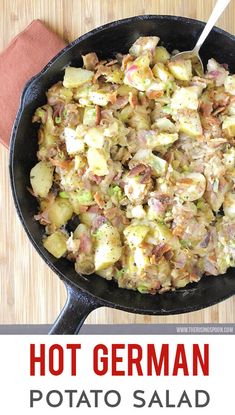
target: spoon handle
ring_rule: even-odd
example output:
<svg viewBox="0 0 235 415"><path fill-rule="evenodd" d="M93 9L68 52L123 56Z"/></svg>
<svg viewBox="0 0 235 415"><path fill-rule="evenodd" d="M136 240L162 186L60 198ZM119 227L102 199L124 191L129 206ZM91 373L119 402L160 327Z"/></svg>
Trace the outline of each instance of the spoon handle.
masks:
<svg viewBox="0 0 235 415"><path fill-rule="evenodd" d="M208 35L218 19L225 9L230 2L232 0L218 0L209 18L207 23L198 40L194 48L194 52L198 53L198 52Z"/></svg>

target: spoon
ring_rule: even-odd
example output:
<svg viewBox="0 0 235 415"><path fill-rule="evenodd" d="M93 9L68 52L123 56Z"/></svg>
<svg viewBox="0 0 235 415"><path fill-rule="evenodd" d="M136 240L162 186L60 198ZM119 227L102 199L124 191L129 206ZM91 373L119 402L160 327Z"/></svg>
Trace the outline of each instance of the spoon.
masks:
<svg viewBox="0 0 235 415"><path fill-rule="evenodd" d="M195 72L200 76L204 75L204 70L202 61L199 55L199 50L215 24L231 0L218 0L205 27L204 28L194 48L190 51L184 51L175 55L170 59L173 61L180 59L191 59Z"/></svg>

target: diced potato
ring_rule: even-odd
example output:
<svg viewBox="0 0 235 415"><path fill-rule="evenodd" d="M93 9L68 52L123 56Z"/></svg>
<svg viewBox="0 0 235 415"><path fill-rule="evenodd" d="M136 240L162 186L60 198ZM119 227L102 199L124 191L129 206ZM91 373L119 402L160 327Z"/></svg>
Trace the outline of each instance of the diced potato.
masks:
<svg viewBox="0 0 235 415"><path fill-rule="evenodd" d="M118 84L122 84L123 82L124 75L122 70L120 68L116 67L117 68L113 68L111 72L105 75L106 81L112 83Z"/></svg>
<svg viewBox="0 0 235 415"><path fill-rule="evenodd" d="M190 282L189 277L182 278L178 277L176 280L175 278L174 285L176 288L182 288L184 287Z"/></svg>
<svg viewBox="0 0 235 415"><path fill-rule="evenodd" d="M138 269L135 261L134 254L135 253L129 252L126 258L126 267L129 275L133 275L132 276L138 272Z"/></svg>
<svg viewBox="0 0 235 415"><path fill-rule="evenodd" d="M171 107L172 109L177 111L178 110L184 109L197 110L198 108L199 103L198 98L198 91L196 87L192 86L188 87L183 87L176 90L173 95L171 101Z"/></svg>
<svg viewBox="0 0 235 415"><path fill-rule="evenodd" d="M44 147L45 148L47 149L53 147L55 144L58 138L58 137L55 136L45 130L44 131L43 140L41 144L40 143L40 148Z"/></svg>
<svg viewBox="0 0 235 415"><path fill-rule="evenodd" d="M168 62L168 67L173 76L178 80L185 81L189 81L192 77L192 65L191 60L187 60L179 59L177 60Z"/></svg>
<svg viewBox="0 0 235 415"><path fill-rule="evenodd" d="M76 259L75 266L75 270L78 274L89 275L94 274L95 269L94 262L94 256L91 252L91 254L80 253L78 257Z"/></svg>
<svg viewBox="0 0 235 415"><path fill-rule="evenodd" d="M234 169L235 165L235 148L233 147L231 147L224 153L223 158L223 163L226 167L226 169L230 171Z"/></svg>
<svg viewBox="0 0 235 415"><path fill-rule="evenodd" d="M137 106L133 114L129 119L127 122L131 127L136 129L139 130L146 129L147 131L150 127L150 118L148 113L147 112L145 107Z"/></svg>
<svg viewBox="0 0 235 415"><path fill-rule="evenodd" d="M225 199L223 205L224 214L230 218L233 219L235 219L235 193L233 192L229 192L225 195Z"/></svg>
<svg viewBox="0 0 235 415"><path fill-rule="evenodd" d="M97 214L92 212L85 212L79 215L79 217L81 222L89 227L91 227L92 224L94 220L97 216Z"/></svg>
<svg viewBox="0 0 235 415"><path fill-rule="evenodd" d="M85 143L90 147L101 149L104 145L104 131L102 127L98 126L97 127L93 127L89 129L84 138Z"/></svg>
<svg viewBox="0 0 235 415"><path fill-rule="evenodd" d="M233 116L227 116L225 117L222 125L222 129L226 135L227 136L230 138L235 137L235 115L231 115Z"/></svg>
<svg viewBox="0 0 235 415"><path fill-rule="evenodd" d="M134 43L129 50L129 53L134 56L137 57L142 54L144 53L144 54L148 51L152 53L157 45L160 39L159 37L155 36L148 36L144 37L139 37Z"/></svg>
<svg viewBox="0 0 235 415"><path fill-rule="evenodd" d="M74 160L74 169L75 171L79 170L85 166L85 158L81 155L75 155Z"/></svg>
<svg viewBox="0 0 235 415"><path fill-rule="evenodd" d="M167 162L163 159L159 157L154 155L151 150L145 149L141 149L137 151L135 155L132 159L133 162L139 161L144 163L148 165L152 168L153 173L157 176L161 176L165 174L168 166Z"/></svg>
<svg viewBox="0 0 235 415"><path fill-rule="evenodd" d="M174 133L176 130L176 126L172 121L165 117L164 117L156 120L154 124L157 128L158 130L167 132L172 133Z"/></svg>
<svg viewBox="0 0 235 415"><path fill-rule="evenodd" d="M109 100L109 94L105 91L100 90L94 91L95 90L90 90L89 94L89 98L92 103L101 106L105 106L108 104Z"/></svg>
<svg viewBox="0 0 235 415"><path fill-rule="evenodd" d="M63 256L66 253L67 249L66 242L68 238L65 234L60 231L56 231L45 239L43 243L44 248L54 256L54 257L59 258Z"/></svg>
<svg viewBox="0 0 235 415"><path fill-rule="evenodd" d="M176 194L180 195L183 200L186 201L194 201L201 198L203 195L206 189L206 180L204 175L200 173L194 172L192 173L188 173L183 175L183 176L179 181L178 179L177 185Z"/></svg>
<svg viewBox="0 0 235 415"><path fill-rule="evenodd" d="M87 234L88 232L88 228L85 224L81 223L76 227L76 228L73 234L74 238L76 239L80 239L83 234Z"/></svg>
<svg viewBox="0 0 235 415"><path fill-rule="evenodd" d="M157 134L156 138L154 141L154 147L161 146L163 146L171 144L178 140L178 134L176 133L162 133L164 132Z"/></svg>
<svg viewBox="0 0 235 415"><path fill-rule="evenodd" d="M145 253L140 247L137 247L135 250L134 255L134 259L136 266L138 270L139 271L141 271L143 269L144 269L150 265L150 261L148 256Z"/></svg>
<svg viewBox="0 0 235 415"><path fill-rule="evenodd" d="M109 126L105 128L103 133L105 137L114 137L118 135L122 130L122 127L125 129L126 128L122 126L120 128L120 122L119 124L117 120L113 120L113 122L109 124Z"/></svg>
<svg viewBox="0 0 235 415"><path fill-rule="evenodd" d="M228 110L228 114L231 115L235 115L235 101L234 101L230 103L227 108Z"/></svg>
<svg viewBox="0 0 235 415"><path fill-rule="evenodd" d="M73 87L73 98L75 101L79 101L80 104L85 105L91 105L91 103L89 99L89 95L91 88L91 87L90 83L86 83L74 89Z"/></svg>
<svg viewBox="0 0 235 415"><path fill-rule="evenodd" d="M65 141L66 145L67 152L70 154L83 153L85 148L83 139L77 137L76 130L72 129L73 128L66 127L64 130Z"/></svg>
<svg viewBox="0 0 235 415"><path fill-rule="evenodd" d="M96 271L96 274L108 280L112 280L114 273L114 268L115 267L111 266L107 268L102 270Z"/></svg>
<svg viewBox="0 0 235 415"><path fill-rule="evenodd" d="M150 58L146 55L142 55L137 58L129 65L128 66L125 72L124 83L125 84L135 88L141 91L146 91L150 86L153 80L153 74L151 69L149 66L150 62Z"/></svg>
<svg viewBox="0 0 235 415"><path fill-rule="evenodd" d="M137 95L138 94L138 90L134 88L129 86L130 85L124 85L124 84L119 86L117 91L117 95L124 96L128 96L130 92L134 95Z"/></svg>
<svg viewBox="0 0 235 415"><path fill-rule="evenodd" d="M231 94L231 95L235 95L235 75L231 75L226 78L224 83L225 91Z"/></svg>
<svg viewBox="0 0 235 415"><path fill-rule="evenodd" d="M146 195L147 188L146 184L140 183L138 177L127 177L125 181L124 192L125 194L128 198L133 204L138 203L138 204L142 202Z"/></svg>
<svg viewBox="0 0 235 415"><path fill-rule="evenodd" d="M85 69L72 67L67 67L65 70L64 80L63 81L63 85L67 88L72 88L77 87L84 84L85 83L91 81L94 75L94 72Z"/></svg>
<svg viewBox="0 0 235 415"><path fill-rule="evenodd" d="M83 120L83 124L90 127L94 127L96 124L96 119L97 111L95 106L86 106L84 110Z"/></svg>
<svg viewBox="0 0 235 415"><path fill-rule="evenodd" d="M131 210L131 216L134 218L140 219L145 217L146 215L146 213L142 205L136 205L138 206L134 206Z"/></svg>
<svg viewBox="0 0 235 415"><path fill-rule="evenodd" d="M129 105L126 106L120 111L118 115L119 119L123 122L128 122L132 116L133 116L134 112L133 108Z"/></svg>
<svg viewBox="0 0 235 415"><path fill-rule="evenodd" d="M155 50L154 57L154 63L159 63L157 62L165 63L170 59L170 55L166 48L162 46L157 46Z"/></svg>
<svg viewBox="0 0 235 415"><path fill-rule="evenodd" d="M158 99L164 95L165 87L166 87L165 83L158 79L156 79L152 81L146 90L146 94L147 98L152 99Z"/></svg>
<svg viewBox="0 0 235 415"><path fill-rule="evenodd" d="M64 199L59 197L57 197L51 207L49 208L48 213L48 217L51 223L51 224L55 225L56 228L60 228L63 225L70 219L71 219L73 213L73 209L68 199Z"/></svg>
<svg viewBox="0 0 235 415"><path fill-rule="evenodd" d="M53 179L53 174L54 168L48 162L44 161L41 161L35 165L31 170L30 175L30 181L33 191L36 196L42 197L46 197L52 185Z"/></svg>
<svg viewBox="0 0 235 415"><path fill-rule="evenodd" d="M173 236L171 231L165 224L157 222L156 221L152 230L152 237L156 239L156 243L158 243L160 242L169 244L173 249L178 249L180 245L177 237ZM147 238L146 241L148 242ZM150 237L151 239L151 234Z"/></svg>
<svg viewBox="0 0 235 415"><path fill-rule="evenodd" d="M126 238L128 243L130 247L131 248L139 246L144 239L147 234L149 230L149 227L145 225L140 225L131 225L126 228L125 229L123 233Z"/></svg>
<svg viewBox="0 0 235 415"><path fill-rule="evenodd" d="M95 251L95 270L99 271L105 269L109 267L120 259L122 252L120 237L119 233L116 228L109 224L104 223L98 230L96 238Z"/></svg>
<svg viewBox="0 0 235 415"><path fill-rule="evenodd" d="M90 169L94 174L98 176L102 176L107 175L109 171L107 161L104 150L90 147L87 152L87 156L88 164Z"/></svg>
<svg viewBox="0 0 235 415"><path fill-rule="evenodd" d="M156 64L155 64L152 70L155 77L159 78L159 79L165 83L171 80L173 80L173 77L167 69L165 65L161 62L160 62Z"/></svg>
<svg viewBox="0 0 235 415"><path fill-rule="evenodd" d="M178 111L177 115L179 123L179 131L183 132L188 135L192 137L196 137L202 135L203 131L202 132L202 127L200 117L197 111L191 110L187 110L179 112Z"/></svg>

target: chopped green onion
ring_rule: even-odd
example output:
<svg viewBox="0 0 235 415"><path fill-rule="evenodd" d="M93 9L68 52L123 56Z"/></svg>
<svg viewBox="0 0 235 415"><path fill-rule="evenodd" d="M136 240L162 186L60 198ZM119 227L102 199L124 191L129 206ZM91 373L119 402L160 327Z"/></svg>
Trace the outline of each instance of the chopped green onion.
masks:
<svg viewBox="0 0 235 415"><path fill-rule="evenodd" d="M60 197L64 199L68 199L69 198L69 194L67 192L63 191L62 190L59 194Z"/></svg>
<svg viewBox="0 0 235 415"><path fill-rule="evenodd" d="M149 288L148 287L144 285L141 285L137 287L137 289L141 294L148 293L149 292Z"/></svg>
<svg viewBox="0 0 235 415"><path fill-rule="evenodd" d="M182 240L184 239L180 240L180 243L183 248L188 248L190 244L190 242L186 240Z"/></svg>
<svg viewBox="0 0 235 415"><path fill-rule="evenodd" d="M169 105L165 105L162 109L163 112L167 114L171 114L172 112L172 110Z"/></svg>
<svg viewBox="0 0 235 415"><path fill-rule="evenodd" d="M126 268L122 268L121 270L117 270L116 273L116 278L120 278L121 276L125 274L126 270Z"/></svg>
<svg viewBox="0 0 235 415"><path fill-rule="evenodd" d="M76 193L75 198L80 204L84 204L92 202L93 199L92 194L90 191L86 190L77 190Z"/></svg>
<svg viewBox="0 0 235 415"><path fill-rule="evenodd" d="M59 116L55 117L55 122L58 124L62 123L61 122L61 117L57 117Z"/></svg>
<svg viewBox="0 0 235 415"><path fill-rule="evenodd" d="M204 202L201 200L200 199L197 203L197 205L196 205L198 209L202 209L204 206Z"/></svg>
<svg viewBox="0 0 235 415"><path fill-rule="evenodd" d="M118 201L119 200L123 197L123 194L121 188L118 186L113 186L115 187L111 187L108 191L109 195L112 196L117 197Z"/></svg>

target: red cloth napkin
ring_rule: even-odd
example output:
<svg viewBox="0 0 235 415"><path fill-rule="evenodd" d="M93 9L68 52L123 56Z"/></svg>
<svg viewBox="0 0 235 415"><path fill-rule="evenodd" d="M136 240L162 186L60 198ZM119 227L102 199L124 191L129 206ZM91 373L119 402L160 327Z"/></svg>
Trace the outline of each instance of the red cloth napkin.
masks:
<svg viewBox="0 0 235 415"><path fill-rule="evenodd" d="M0 72L1 76L0 97L0 142L8 148L12 128L19 105L21 93L26 82L43 68L53 56L55 56L61 49L65 47L66 43L54 33L50 30L39 20L34 20L24 31L17 35L0 55Z"/></svg>

